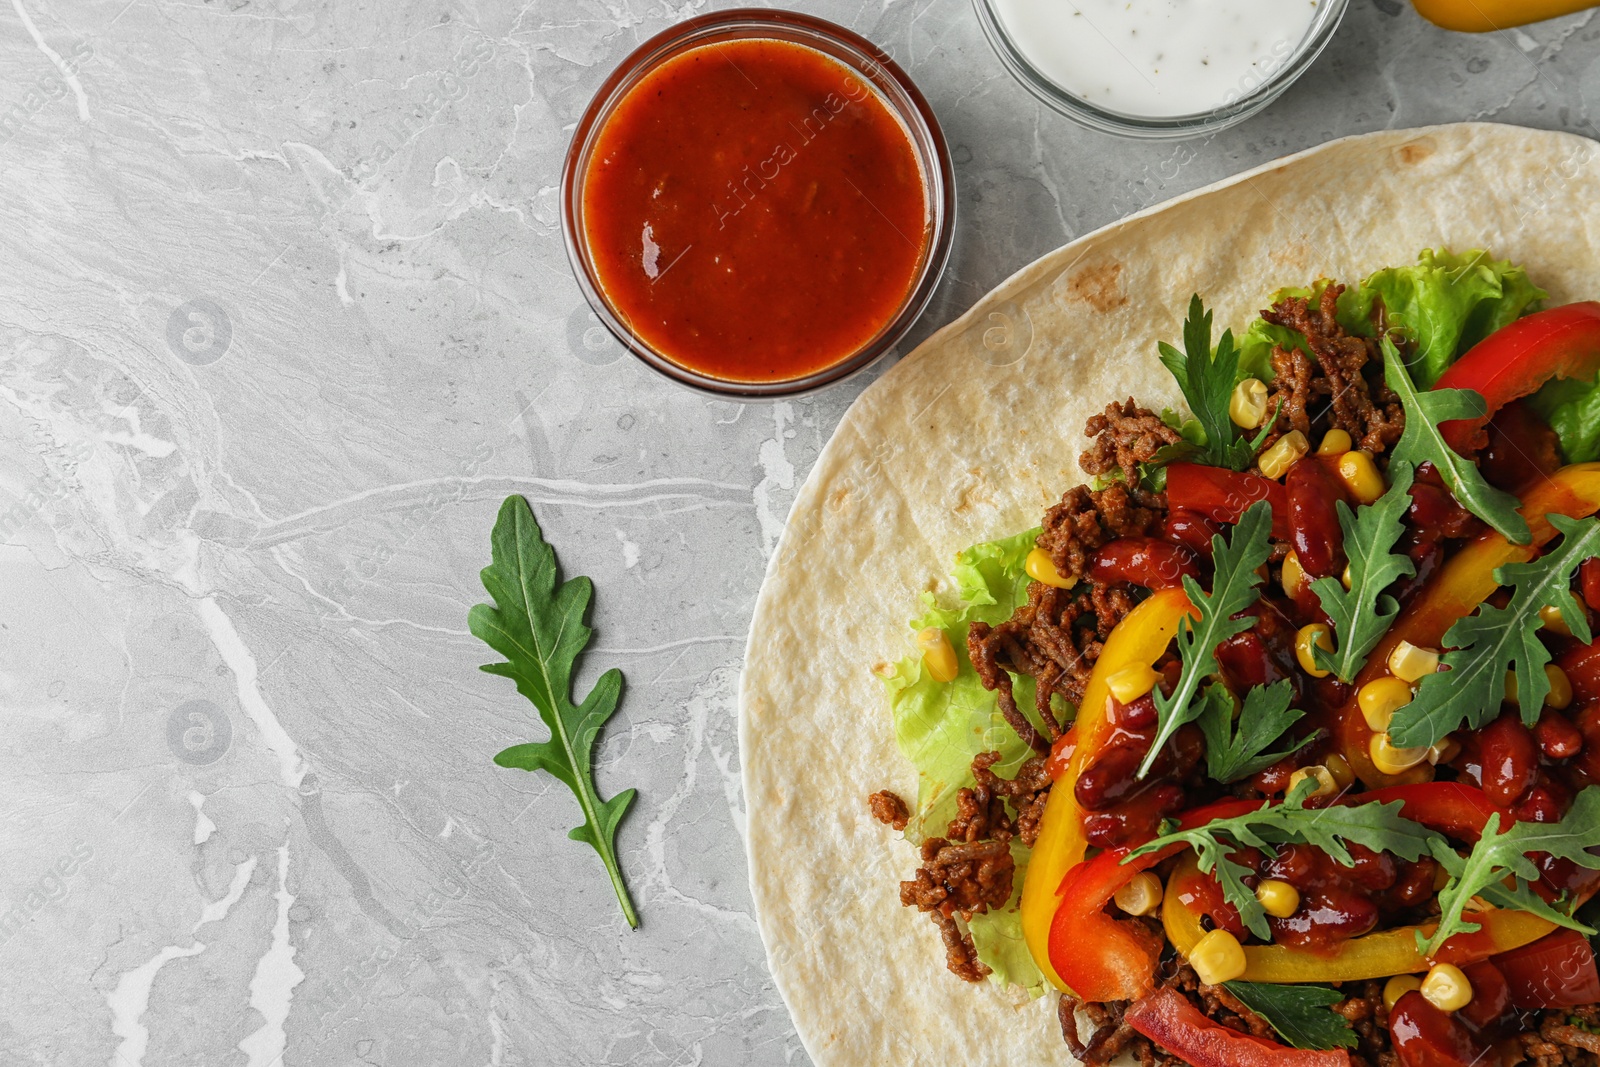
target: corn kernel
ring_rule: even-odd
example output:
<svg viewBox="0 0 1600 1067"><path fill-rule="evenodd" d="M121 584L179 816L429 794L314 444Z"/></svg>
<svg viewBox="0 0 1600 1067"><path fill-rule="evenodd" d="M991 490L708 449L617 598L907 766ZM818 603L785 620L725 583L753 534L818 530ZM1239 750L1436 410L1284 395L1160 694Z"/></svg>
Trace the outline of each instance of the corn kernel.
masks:
<svg viewBox="0 0 1600 1067"><path fill-rule="evenodd" d="M1369 728L1378 734L1388 731L1394 713L1411 701L1413 696L1411 687L1398 677L1384 676L1368 682L1359 689L1357 696L1358 706Z"/></svg>
<svg viewBox="0 0 1600 1067"><path fill-rule="evenodd" d="M1569 678L1561 668L1554 664L1546 664L1545 671L1549 684L1549 691L1545 701L1546 705L1557 710L1563 710L1569 707L1573 699L1573 690Z"/></svg>
<svg viewBox="0 0 1600 1067"><path fill-rule="evenodd" d="M1547 605L1539 610L1539 617L1543 627L1562 636L1571 636L1571 632L1560 609L1554 606Z"/></svg>
<svg viewBox="0 0 1600 1067"><path fill-rule="evenodd" d="M1189 962L1202 983L1209 985L1217 985L1240 978L1246 970L1246 960L1242 946L1234 936L1225 930L1218 929L1208 932L1194 945L1189 954Z"/></svg>
<svg viewBox="0 0 1600 1067"><path fill-rule="evenodd" d="M1163 886L1159 876L1147 871L1138 874L1129 882L1116 890L1113 899L1119 909L1130 916L1145 916L1153 914L1160 906L1163 896Z"/></svg>
<svg viewBox="0 0 1600 1067"><path fill-rule="evenodd" d="M1287 918L1294 914L1300 903L1300 893L1291 883L1274 879L1266 879L1261 881L1256 890L1256 895L1264 910L1270 917Z"/></svg>
<svg viewBox="0 0 1600 1067"><path fill-rule="evenodd" d="M1309 450L1309 443L1302 432L1295 430L1284 435L1258 457L1258 466L1262 475L1275 480L1281 478L1293 464L1305 456Z"/></svg>
<svg viewBox="0 0 1600 1067"><path fill-rule="evenodd" d="M1291 550L1285 558L1282 565L1281 578L1282 587L1286 595L1292 599L1297 599L1306 585L1306 575L1295 553Z"/></svg>
<svg viewBox="0 0 1600 1067"><path fill-rule="evenodd" d="M1319 678L1328 676L1329 671L1318 666L1313 655L1313 645L1331 653L1334 649L1331 631L1327 625L1318 623L1304 626L1297 633L1295 647L1296 657L1302 669L1312 677Z"/></svg>
<svg viewBox="0 0 1600 1067"><path fill-rule="evenodd" d="M1149 664L1133 664L1110 675L1105 682L1117 701L1125 705L1133 703L1151 692L1160 676Z"/></svg>
<svg viewBox="0 0 1600 1067"><path fill-rule="evenodd" d="M1371 504L1382 496L1387 487L1370 454L1364 451L1346 451L1337 462L1339 475L1356 499L1363 504Z"/></svg>
<svg viewBox="0 0 1600 1067"><path fill-rule="evenodd" d="M915 644L923 653L923 663L932 679L941 684L953 681L959 672L959 662L955 651L943 630L938 627L929 627L916 634Z"/></svg>
<svg viewBox="0 0 1600 1067"><path fill-rule="evenodd" d="M1419 990L1422 984L1421 979L1414 975L1397 975L1392 977L1386 982L1382 992L1382 998L1387 1010L1392 1011L1396 1002L1408 992Z"/></svg>
<svg viewBox="0 0 1600 1067"><path fill-rule="evenodd" d="M1347 452L1353 447L1353 442L1349 433L1342 429L1334 428L1325 434L1318 448L1318 453L1323 455L1340 454Z"/></svg>
<svg viewBox="0 0 1600 1067"><path fill-rule="evenodd" d="M1453 738L1447 737L1429 746L1426 760L1433 765L1448 764L1460 754L1461 744Z"/></svg>
<svg viewBox="0 0 1600 1067"><path fill-rule="evenodd" d="M1451 877L1448 870L1441 865L1436 867L1433 882L1433 888L1436 893L1441 892L1447 885Z"/></svg>
<svg viewBox="0 0 1600 1067"><path fill-rule="evenodd" d="M1237 384L1230 397L1229 406L1229 418L1238 426L1244 429L1257 429L1266 417L1268 394L1267 386L1259 379L1247 378Z"/></svg>
<svg viewBox="0 0 1600 1067"><path fill-rule="evenodd" d="M1421 994L1435 1007L1442 1011L1453 1012L1462 1008L1472 1001L1473 991L1469 981L1460 968L1450 964L1437 964L1430 969L1420 985Z"/></svg>
<svg viewBox="0 0 1600 1067"><path fill-rule="evenodd" d="M1504 700L1514 705L1519 703L1516 678L1514 671L1508 670L1505 675L1504 694Z"/></svg>
<svg viewBox="0 0 1600 1067"><path fill-rule="evenodd" d="M1312 765L1294 771L1290 776L1288 789L1291 793L1301 782L1309 778L1314 780L1316 785L1310 797L1326 797L1335 795L1341 790L1330 769L1322 765Z"/></svg>
<svg viewBox="0 0 1600 1067"><path fill-rule="evenodd" d="M1053 587L1065 589L1073 587L1077 582L1066 578L1059 573L1048 553L1041 548L1036 547L1029 552L1025 562L1025 572L1034 580Z"/></svg>
<svg viewBox="0 0 1600 1067"><path fill-rule="evenodd" d="M1351 588L1352 582L1352 570L1351 566L1348 562L1341 575L1341 583L1347 591Z"/></svg>
<svg viewBox="0 0 1600 1067"><path fill-rule="evenodd" d="M1380 773L1392 775L1401 773L1424 762L1428 758L1428 747L1414 747L1402 748L1394 746L1390 741L1386 733L1375 733L1369 743L1369 755L1373 763Z"/></svg>
<svg viewBox="0 0 1600 1067"><path fill-rule="evenodd" d="M1401 640L1390 653L1387 663L1392 673L1399 678L1410 683L1415 683L1438 670L1440 656L1437 651L1413 645L1409 641Z"/></svg>
<svg viewBox="0 0 1600 1067"><path fill-rule="evenodd" d="M1349 788L1355 783L1356 775L1345 757L1336 752L1325 758L1323 765L1327 768L1339 790L1344 790Z"/></svg>

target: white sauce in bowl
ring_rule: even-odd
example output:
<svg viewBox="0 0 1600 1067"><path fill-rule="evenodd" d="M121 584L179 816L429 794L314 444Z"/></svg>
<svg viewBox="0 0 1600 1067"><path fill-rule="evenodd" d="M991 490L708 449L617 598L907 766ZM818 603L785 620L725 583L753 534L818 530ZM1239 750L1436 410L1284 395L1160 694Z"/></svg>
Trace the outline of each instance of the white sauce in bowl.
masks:
<svg viewBox="0 0 1600 1067"><path fill-rule="evenodd" d="M1062 88L1105 110L1162 119L1204 113L1251 94L1294 56L1318 13L1318 0L990 0L1006 32L1032 65Z"/></svg>

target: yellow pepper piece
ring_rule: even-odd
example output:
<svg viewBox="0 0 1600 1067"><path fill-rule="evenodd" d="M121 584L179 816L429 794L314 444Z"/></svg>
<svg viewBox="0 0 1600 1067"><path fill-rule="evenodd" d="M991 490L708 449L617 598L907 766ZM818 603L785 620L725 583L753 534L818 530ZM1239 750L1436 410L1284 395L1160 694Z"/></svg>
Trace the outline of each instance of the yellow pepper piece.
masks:
<svg viewBox="0 0 1600 1067"><path fill-rule="evenodd" d="M1129 613L1110 634L1092 673L1076 721L1077 745L1070 767L1050 792L1038 837L1027 867L1021 903L1021 922L1026 945L1044 976L1059 989L1066 988L1049 961L1049 932L1058 907L1060 882L1069 870L1084 859L1087 845L1082 826L1083 813L1077 806L1073 786L1091 755L1099 752L1112 728L1107 715L1110 676L1132 665L1152 666L1169 647L1182 617L1195 611L1182 588L1159 590Z"/></svg>
<svg viewBox="0 0 1600 1067"><path fill-rule="evenodd" d="M922 652L923 663L932 679L941 684L953 681L959 672L959 661L955 651L944 631L938 627L929 627L916 634L915 644Z"/></svg>
<svg viewBox="0 0 1600 1067"><path fill-rule="evenodd" d="M1504 29L1553 18L1597 6L1595 0L1414 0L1414 6L1423 17L1445 29L1478 33Z"/></svg>

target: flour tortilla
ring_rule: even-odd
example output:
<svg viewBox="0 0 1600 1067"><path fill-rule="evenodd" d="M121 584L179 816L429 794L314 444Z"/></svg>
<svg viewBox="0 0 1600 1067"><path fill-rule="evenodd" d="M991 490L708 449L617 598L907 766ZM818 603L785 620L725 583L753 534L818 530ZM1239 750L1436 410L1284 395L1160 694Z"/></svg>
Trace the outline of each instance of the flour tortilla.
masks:
<svg viewBox="0 0 1600 1067"><path fill-rule="evenodd" d="M740 691L740 730L752 889L774 978L816 1067L1017 1065L1071 1062L1056 1025L1054 995L1031 1001L1017 991L964 983L944 970L942 943L928 918L898 903L897 882L916 869L916 849L870 817L865 797L887 787L914 799L917 775L896 749L884 688L872 668L911 653L907 623L924 589L952 599L946 576L957 550L1030 528L1065 489L1084 480L1077 463L1085 420L1112 400L1133 396L1149 407L1178 404L1180 394L1156 358L1156 343L1178 337L1190 294L1199 291L1222 324L1241 329L1274 289L1323 277L1354 281L1381 267L1411 263L1423 247L1484 248L1523 265L1556 305L1600 294L1600 147L1581 137L1493 124L1464 124L1350 137L1293 156L1134 216L1071 243L1019 272L886 373L852 405L795 502L757 603Z"/></svg>

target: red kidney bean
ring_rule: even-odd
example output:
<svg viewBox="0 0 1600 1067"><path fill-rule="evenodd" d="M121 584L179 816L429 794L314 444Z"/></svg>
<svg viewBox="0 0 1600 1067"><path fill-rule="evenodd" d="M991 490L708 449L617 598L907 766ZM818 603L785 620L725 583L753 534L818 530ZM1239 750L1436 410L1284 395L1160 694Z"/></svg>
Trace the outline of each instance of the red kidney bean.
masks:
<svg viewBox="0 0 1600 1067"><path fill-rule="evenodd" d="M1336 885L1329 885L1302 892L1300 908L1292 915L1285 919L1269 918L1276 943L1311 949L1327 949L1341 941L1364 935L1375 928L1381 916L1375 903L1355 890Z"/></svg>
<svg viewBox="0 0 1600 1067"><path fill-rule="evenodd" d="M1600 558L1590 558L1580 565L1579 574L1584 601L1591 609L1600 611Z"/></svg>
<svg viewBox="0 0 1600 1067"><path fill-rule="evenodd" d="M1534 735L1540 749L1546 757L1552 760L1568 759L1578 754L1584 747L1583 735L1576 726L1558 712L1546 708L1534 729Z"/></svg>
<svg viewBox="0 0 1600 1067"><path fill-rule="evenodd" d="M1158 782L1148 786L1112 810L1088 813L1083 822L1086 841L1096 848L1113 848L1154 837L1164 819L1182 810L1187 802L1184 790L1173 782Z"/></svg>
<svg viewBox="0 0 1600 1067"><path fill-rule="evenodd" d="M1090 572L1092 580L1105 584L1133 584L1156 590L1181 586L1185 576L1198 579L1200 575L1199 559L1196 553L1186 546L1146 537L1131 536L1121 538L1104 546L1096 553Z"/></svg>
<svg viewBox="0 0 1600 1067"><path fill-rule="evenodd" d="M1165 539L1174 543L1188 547L1201 556L1210 557L1212 550L1212 537L1222 532L1223 525L1200 513L1175 507L1168 515L1163 532Z"/></svg>
<svg viewBox="0 0 1600 1067"><path fill-rule="evenodd" d="M1434 895L1434 881L1438 867L1436 862L1430 858L1424 857L1415 862L1403 864L1393 886L1389 889L1386 898L1395 908L1412 908L1422 904Z"/></svg>
<svg viewBox="0 0 1600 1067"><path fill-rule="evenodd" d="M1290 844L1279 848L1276 856L1269 860L1263 872L1269 877L1289 882L1299 888L1309 886L1320 865L1320 854L1308 845Z"/></svg>
<svg viewBox="0 0 1600 1067"><path fill-rule="evenodd" d="M1380 892L1390 889L1397 879L1398 871L1394 858L1386 853L1376 852L1363 846L1352 843L1349 848L1353 862L1351 866L1336 865L1336 869L1343 878L1368 891Z"/></svg>
<svg viewBox="0 0 1600 1067"><path fill-rule="evenodd" d="M1576 723L1584 740L1584 747L1577 757L1573 759L1569 767L1577 772L1590 783L1600 784L1600 703L1592 703L1578 714Z"/></svg>
<svg viewBox="0 0 1600 1067"><path fill-rule="evenodd" d="M1147 731L1156 725L1158 717L1153 694L1148 694L1129 704L1124 705L1114 700L1109 701L1110 705L1109 720L1116 726L1129 731Z"/></svg>
<svg viewBox="0 0 1600 1067"><path fill-rule="evenodd" d="M1338 500L1348 500L1346 487L1333 466L1338 456L1309 455L1290 466L1286 481L1289 509L1290 541L1302 568L1310 578L1340 576L1347 562L1336 506Z"/></svg>
<svg viewBox="0 0 1600 1067"><path fill-rule="evenodd" d="M1450 1014L1437 1009L1415 989L1399 998L1389 1014L1389 1028L1393 1047L1401 1067L1472 1067L1477 1064L1490 1062L1490 1046L1482 1042Z"/></svg>
<svg viewBox="0 0 1600 1067"><path fill-rule="evenodd" d="M1480 469L1492 485L1513 492L1554 472L1561 464L1558 437L1550 427L1522 402L1514 401L1499 409L1487 428L1488 444L1478 457Z"/></svg>
<svg viewBox="0 0 1600 1067"><path fill-rule="evenodd" d="M1299 765L1295 756L1291 755L1265 768L1250 779L1251 788L1265 797L1284 793L1288 790L1290 778Z"/></svg>
<svg viewBox="0 0 1600 1067"><path fill-rule="evenodd" d="M1424 464L1418 468L1414 482L1410 490L1411 501L1407 515L1418 539L1435 541L1463 537L1474 531L1479 521L1457 502L1432 464Z"/></svg>
<svg viewBox="0 0 1600 1067"><path fill-rule="evenodd" d="M1422 531L1410 531L1406 536L1410 543L1402 542L1405 554L1412 560L1415 573L1411 577L1402 579L1395 590L1395 596L1402 607L1406 606L1414 595L1424 588L1443 563L1445 552L1443 545L1436 539L1423 539Z"/></svg>
<svg viewBox="0 0 1600 1067"><path fill-rule="evenodd" d="M1569 803L1569 797L1565 789L1553 781L1545 781L1531 787L1512 810L1518 820L1537 823L1550 823L1559 821L1565 813Z"/></svg>
<svg viewBox="0 0 1600 1067"><path fill-rule="evenodd" d="M1119 745L1102 752L1080 774L1074 785L1074 795L1081 808L1089 812L1107 811L1134 794L1140 785L1135 776L1144 756L1144 746Z"/></svg>
<svg viewBox="0 0 1600 1067"><path fill-rule="evenodd" d="M1556 657L1556 663L1567 676L1574 692L1575 703L1581 707L1600 702L1600 640L1590 645L1574 645Z"/></svg>
<svg viewBox="0 0 1600 1067"><path fill-rule="evenodd" d="M1523 725L1515 712L1508 712L1493 721L1478 734L1478 754L1482 762L1481 787L1493 803L1509 807L1521 797L1531 783L1538 766L1538 750L1531 732Z"/></svg>
<svg viewBox="0 0 1600 1067"><path fill-rule="evenodd" d="M1484 1036L1495 1035L1512 1016L1509 987L1504 975L1490 962L1483 961L1462 967L1472 990L1472 998L1468 1005L1458 1010L1457 1017Z"/></svg>

